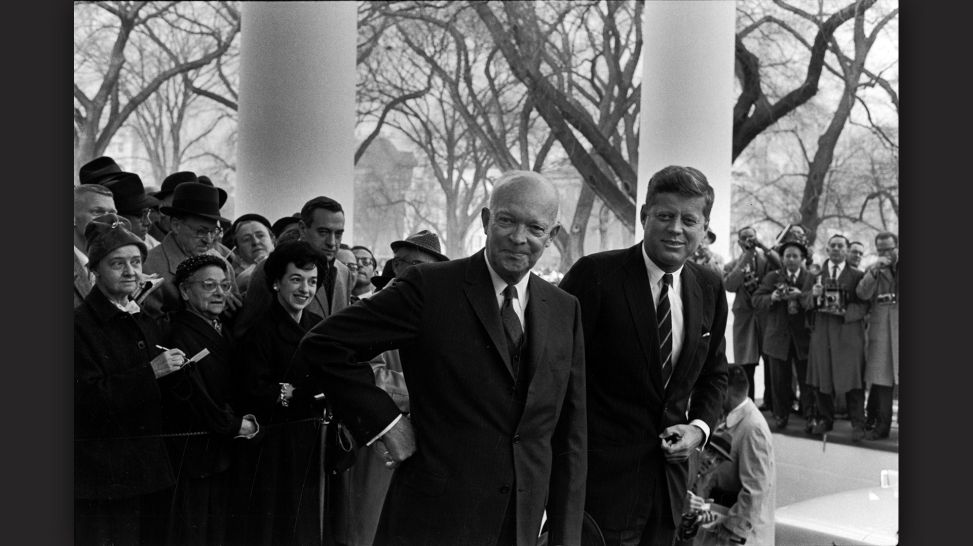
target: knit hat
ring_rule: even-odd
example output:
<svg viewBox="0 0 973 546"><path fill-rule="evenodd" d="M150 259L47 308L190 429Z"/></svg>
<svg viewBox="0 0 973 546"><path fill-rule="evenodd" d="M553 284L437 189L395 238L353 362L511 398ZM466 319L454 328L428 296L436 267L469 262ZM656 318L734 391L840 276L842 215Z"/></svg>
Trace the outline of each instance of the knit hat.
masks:
<svg viewBox="0 0 973 546"><path fill-rule="evenodd" d="M118 248L129 245L136 245L139 249L143 260L147 253L147 248L143 241L130 231L131 225L129 221L123 217L116 214L105 214L94 219L85 227L85 236L88 247L87 255L92 268L96 267L101 259Z"/></svg>

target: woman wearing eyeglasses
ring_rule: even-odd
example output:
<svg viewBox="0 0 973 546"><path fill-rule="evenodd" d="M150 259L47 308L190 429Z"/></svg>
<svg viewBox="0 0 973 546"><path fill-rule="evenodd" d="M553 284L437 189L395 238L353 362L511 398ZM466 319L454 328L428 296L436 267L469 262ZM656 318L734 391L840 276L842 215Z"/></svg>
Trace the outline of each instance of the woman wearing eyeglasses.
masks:
<svg viewBox="0 0 973 546"><path fill-rule="evenodd" d="M209 353L159 383L163 394L163 420L166 433L187 435L167 438L167 446L177 479L170 515L167 542L171 544L219 544L225 541L230 485L229 470L233 457L233 438L251 439L258 432L257 421L253 415L242 415L231 407L234 398L232 344L228 328L222 327L221 318L231 286L227 278L227 262L219 256L204 254L187 258L178 267L173 282L179 292L182 308L170 315L169 345L180 349L191 359L205 349Z"/></svg>
<svg viewBox="0 0 973 546"><path fill-rule="evenodd" d="M306 310L322 283L326 262L326 257L305 241L291 241L280 244L263 263L267 286L273 296L271 307L239 339L238 349L244 408L255 413L265 429L259 444L248 447L247 463L240 469L244 475L238 478L240 509L248 528L240 543L313 545L320 544L321 508L319 494L321 477L320 430L324 401L314 399L318 392L306 368L293 368L291 359L305 333L323 318Z"/></svg>

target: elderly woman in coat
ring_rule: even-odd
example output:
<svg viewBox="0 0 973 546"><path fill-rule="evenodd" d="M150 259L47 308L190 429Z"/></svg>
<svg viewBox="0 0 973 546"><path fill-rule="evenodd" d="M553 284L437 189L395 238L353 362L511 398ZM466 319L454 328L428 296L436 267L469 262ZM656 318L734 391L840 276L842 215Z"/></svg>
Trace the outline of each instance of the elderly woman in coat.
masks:
<svg viewBox="0 0 973 546"><path fill-rule="evenodd" d="M311 545L321 543L322 508L320 502L321 465L320 434L324 403L314 397L321 391L316 389L307 369L293 367L291 358L304 334L323 318L305 309L311 302L322 281L326 264L326 258L305 241L291 241L279 245L264 262L265 280L274 298L270 309L251 326L239 340L238 351L241 366L243 406L257 415L266 428L266 433L259 445L252 447L240 484L243 489L241 510L248 520L246 536L242 540L249 544L288 544Z"/></svg>
<svg viewBox="0 0 973 546"><path fill-rule="evenodd" d="M252 439L259 429L254 415L242 415L231 407L234 398L233 385L236 364L231 357L232 343L228 328L223 328L220 319L231 287L227 277L227 262L219 256L204 254L190 257L179 264L173 282L180 294L182 308L170 316L171 331L167 342L197 360L162 381L164 429L170 434L205 433L201 435L173 436L166 441L177 478L169 521L168 544L224 544L229 491L229 468L231 463L234 438ZM205 350L205 357L195 356Z"/></svg>
<svg viewBox="0 0 973 546"><path fill-rule="evenodd" d="M146 245L129 230L129 221L113 213L95 218L85 229L89 260L87 266L93 274L94 287L74 313L75 382L75 539L77 544L137 544L157 536L164 525L166 497L175 480L163 440L158 436L162 431L161 396L157 381L181 367L185 361L185 354L177 349L159 350L160 334L154 322L143 314L130 296L140 288Z"/></svg>

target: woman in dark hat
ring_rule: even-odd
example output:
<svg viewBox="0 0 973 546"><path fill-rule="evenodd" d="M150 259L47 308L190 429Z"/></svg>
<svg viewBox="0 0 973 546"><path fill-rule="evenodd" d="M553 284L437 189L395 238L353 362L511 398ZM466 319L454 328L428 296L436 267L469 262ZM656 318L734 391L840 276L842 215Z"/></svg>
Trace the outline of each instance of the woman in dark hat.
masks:
<svg viewBox="0 0 973 546"><path fill-rule="evenodd" d="M75 541L79 544L138 544L158 536L164 528L165 500L174 478L163 440L156 436L162 432L162 403L157 380L166 377L183 365L186 356L180 349L159 349L161 337L155 323L142 313L130 297L140 286L141 268L146 252L145 244L128 229L128 220L110 213L93 219L84 230L88 245L89 266L95 279L95 286L75 311L74 320L75 384L75 432L74 461L75 485Z"/></svg>
<svg viewBox="0 0 973 546"><path fill-rule="evenodd" d="M246 522L246 544L320 544L319 528L322 523L319 502L320 467L320 419L325 404L314 397L319 392L306 369L293 367L291 358L304 334L323 318L306 310L322 281L326 258L306 241L292 241L277 246L264 263L267 285L274 297L270 310L249 328L239 343L244 408L254 413L265 426L266 434L260 444L251 447L239 478L242 521Z"/></svg>
<svg viewBox="0 0 973 546"><path fill-rule="evenodd" d="M172 437L167 439L170 456L177 478L172 504L168 537L169 544L221 544L225 542L226 519L230 486L228 479L234 438L251 438L257 433L257 422L253 415L242 415L232 408L234 364L231 357L232 345L228 328L223 329L220 320L230 288L225 260L218 256L203 254L188 258L179 265L173 282L179 292L183 307L170 316L171 331L167 343L192 356L206 349L208 354L159 383L163 393L164 427L167 433L206 433L201 435Z"/></svg>

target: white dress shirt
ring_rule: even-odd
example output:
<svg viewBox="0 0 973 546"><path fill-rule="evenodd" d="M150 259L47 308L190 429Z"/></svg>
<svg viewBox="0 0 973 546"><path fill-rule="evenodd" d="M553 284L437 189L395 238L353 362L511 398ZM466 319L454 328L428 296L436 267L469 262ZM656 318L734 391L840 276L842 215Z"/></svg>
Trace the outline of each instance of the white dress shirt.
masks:
<svg viewBox="0 0 973 546"><path fill-rule="evenodd" d="M684 266L680 266L673 274L673 283L669 286L668 297L670 306L672 333L672 362L674 369L678 362L685 336L684 325L681 274ZM640 245L648 276L653 299L652 304L655 309L662 294L663 283L662 279L665 272L648 257L644 245ZM701 429L704 435L703 441L699 447L704 446L710 434L710 428L703 420L695 419L688 424L694 425Z"/></svg>

